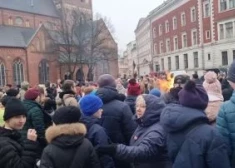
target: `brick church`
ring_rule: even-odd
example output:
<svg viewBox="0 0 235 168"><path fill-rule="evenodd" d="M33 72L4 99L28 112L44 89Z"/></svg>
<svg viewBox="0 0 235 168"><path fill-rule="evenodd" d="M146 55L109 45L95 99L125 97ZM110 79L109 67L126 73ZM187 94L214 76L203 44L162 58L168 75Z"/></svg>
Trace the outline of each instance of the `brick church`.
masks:
<svg viewBox="0 0 235 168"><path fill-rule="evenodd" d="M48 58L58 58L57 53L50 51L51 43L53 43L53 38L49 32L52 30L57 30L60 25L59 9L69 7L78 8L83 11L92 18L93 13L92 10L92 0L19 0L0 0L0 85L3 86L7 84L11 84L15 85L19 84L23 81L28 81L31 85L42 84L47 81L56 82L57 79L63 79L68 72L67 66L62 64L58 61L52 61ZM97 64L94 71L94 80L96 80L98 76L104 73L110 73L116 78L118 74L118 66L117 59L113 59L105 64L101 63ZM88 70L87 66L82 66L83 70L76 68L73 75L73 79L78 80L82 77L84 80ZM114 57L118 58L117 49L117 44L113 39L108 43L112 43L115 48L116 52Z"/></svg>

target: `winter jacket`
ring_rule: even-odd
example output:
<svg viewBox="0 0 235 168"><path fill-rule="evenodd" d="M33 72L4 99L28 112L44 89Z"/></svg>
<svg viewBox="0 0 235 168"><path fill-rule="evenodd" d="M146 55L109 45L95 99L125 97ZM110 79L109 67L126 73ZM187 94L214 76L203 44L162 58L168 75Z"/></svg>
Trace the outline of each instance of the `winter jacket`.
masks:
<svg viewBox="0 0 235 168"><path fill-rule="evenodd" d="M127 96L124 102L128 104L132 112L132 114L135 114L136 109L135 111L136 100L137 96Z"/></svg>
<svg viewBox="0 0 235 168"><path fill-rule="evenodd" d="M213 127L208 124L208 119L205 113L199 110L185 107L175 104L169 104L162 112L160 121L164 129L168 132L167 141L168 154L173 164L173 168L230 168L229 157L229 150L228 145L223 139L219 132Z"/></svg>
<svg viewBox="0 0 235 168"><path fill-rule="evenodd" d="M232 159L231 157L232 165L235 167L235 129L234 125L235 123L235 91L234 91L232 96L229 101L225 102L221 107L217 118L216 125L217 123L217 128L224 138L229 144L231 149L232 149Z"/></svg>
<svg viewBox="0 0 235 168"><path fill-rule="evenodd" d="M132 113L129 106L125 103L118 100L119 96L119 95L116 89L111 87L105 87L103 88L99 88L96 93L102 100L104 104L103 107L103 112L101 120L101 124L105 129L112 142L114 143L129 144L130 139L135 130L137 125L136 124L132 119L133 114ZM121 168L130 167L124 163L123 163L119 161L115 161L116 168L120 167Z"/></svg>
<svg viewBox="0 0 235 168"><path fill-rule="evenodd" d="M26 140L22 143L20 140L22 135L18 132L13 130L9 130L2 127L0 127L0 167L3 168L33 168L36 163L36 159L38 143L33 141L27 140Z"/></svg>
<svg viewBox="0 0 235 168"><path fill-rule="evenodd" d="M82 115L81 122L81 123L85 124L86 128L87 128L87 132L86 137L91 142L94 147L98 147L100 145L107 145L111 143L109 138L106 133L103 127L101 125L100 127L99 119L93 117L83 116ZM107 155L103 155L105 156L100 156L100 161L103 168L115 168L114 163L113 158Z"/></svg>
<svg viewBox="0 0 235 168"><path fill-rule="evenodd" d="M58 108L64 106L74 106L78 107L78 103L75 97L75 93L73 91L70 91L66 92L62 92L58 95L60 96L56 98L57 109Z"/></svg>
<svg viewBox="0 0 235 168"><path fill-rule="evenodd" d="M219 101L213 101L209 102L207 107L205 111L210 123L210 124L214 124L216 121L217 116L221 105L222 105L223 102L218 100Z"/></svg>
<svg viewBox="0 0 235 168"><path fill-rule="evenodd" d="M46 146L45 133L46 125L45 127L44 113L42 108L40 104L39 105L36 101L28 100L24 100L23 103L25 107L27 110L27 117L26 122L21 132L23 140L24 139L26 139L28 129L35 129L37 133L38 137L38 141L42 147L42 148Z"/></svg>
<svg viewBox="0 0 235 168"><path fill-rule="evenodd" d="M118 145L115 157L121 160L125 160L134 163L135 168L171 168L167 155L166 148L166 135L160 123L160 115L162 111L165 106L165 104L161 99L156 97L152 95L146 95L144 97L146 104L146 110L142 118L137 119L135 116L135 119L138 124L138 126L133 135L130 141L130 146L122 145L123 144Z"/></svg>
<svg viewBox="0 0 235 168"><path fill-rule="evenodd" d="M136 125L132 118L133 115L129 107L126 103L117 100L119 97L117 90L114 88L109 87L105 87L97 90L96 94L101 98L104 104L103 107L103 112L101 120L101 124L105 129L108 135L113 143L117 143L128 144L131 137L133 133L136 128Z"/></svg>
<svg viewBox="0 0 235 168"><path fill-rule="evenodd" d="M41 161L40 168L100 168L100 164L98 158L94 149L91 143L84 137L86 133L86 129L84 125L79 123L73 124L67 124L52 126L47 129L46 134L46 138L49 144L44 150L42 156Z"/></svg>

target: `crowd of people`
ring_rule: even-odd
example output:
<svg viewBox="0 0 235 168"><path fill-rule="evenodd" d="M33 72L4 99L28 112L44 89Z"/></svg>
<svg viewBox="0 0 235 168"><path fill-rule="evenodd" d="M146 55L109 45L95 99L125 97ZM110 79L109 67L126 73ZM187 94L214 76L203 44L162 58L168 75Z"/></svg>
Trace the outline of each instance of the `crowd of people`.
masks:
<svg viewBox="0 0 235 168"><path fill-rule="evenodd" d="M101 75L97 81L82 83L71 80L57 81L56 85L49 83L32 87L27 81L16 87L9 85L0 90L1 105L5 108L3 117L4 123L0 128L0 168L33 168L37 167L44 168L231 168L235 167L235 62L233 62L226 77L211 71L206 72L201 79L196 73L191 77L185 74L175 76L169 73L165 73L126 80L122 79L116 79L108 74Z"/></svg>

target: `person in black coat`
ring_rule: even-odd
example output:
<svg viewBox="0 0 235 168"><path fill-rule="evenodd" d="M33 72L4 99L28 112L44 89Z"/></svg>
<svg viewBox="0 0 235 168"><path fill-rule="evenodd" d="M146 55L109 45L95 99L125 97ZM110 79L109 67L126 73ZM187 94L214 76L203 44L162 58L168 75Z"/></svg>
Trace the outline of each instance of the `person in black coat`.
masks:
<svg viewBox="0 0 235 168"><path fill-rule="evenodd" d="M102 114L102 109L101 109L103 105L102 101L98 96L90 95L85 95L81 100L79 104L81 110L83 114L81 118L80 122L84 123L87 129L87 132L86 137L90 140L94 147L97 147L101 145L107 145L111 143L109 138L106 133L103 127L100 125L99 120L101 118ZM99 156L102 167L103 168L115 168L115 166L112 157L111 157L107 155L103 155Z"/></svg>
<svg viewBox="0 0 235 168"><path fill-rule="evenodd" d="M36 131L32 129L29 129L27 134L27 138L23 143L21 140L21 134L17 131L21 129L22 129L26 121L26 110L21 101L15 98L12 98L12 99L8 101L5 108L4 117L5 125L2 127L0 127L0 167L3 168L32 168L34 167L36 163L37 151L38 143L36 142L37 136Z"/></svg>
<svg viewBox="0 0 235 168"><path fill-rule="evenodd" d="M127 96L124 102L128 104L130 107L133 114L135 114L135 108L136 100L137 96L141 94L141 89L139 84L135 82L137 81L134 79L130 79L127 89Z"/></svg>
<svg viewBox="0 0 235 168"><path fill-rule="evenodd" d="M78 123L80 119L81 115L80 111L77 107L71 106L67 106L59 109L54 113L53 119L54 125L50 127L46 130L46 138L49 144L44 150L42 155L41 160L40 168L96 168L100 168L100 164L98 158L94 149L90 141L85 138L86 128L84 124Z"/></svg>
<svg viewBox="0 0 235 168"><path fill-rule="evenodd" d="M132 119L133 115L129 106L124 102L119 101L118 98L118 93L116 89L115 90L116 86L115 80L112 76L108 74L103 74L105 75L100 76L98 80L99 89L97 90L96 95L98 95L101 99L104 105L103 106L103 114L101 120L101 124L105 129L112 142L114 143L129 144L130 139L135 130L137 126L135 122ZM129 163L124 163L119 161L115 161L116 168L124 168L129 167Z"/></svg>
<svg viewBox="0 0 235 168"><path fill-rule="evenodd" d="M180 104L168 104L166 108L163 111L161 115L160 121L164 128L168 134L167 139L167 144L168 154L173 164L172 168L230 168L229 157L229 153L230 153L228 145L224 140L222 136L215 128L209 125L208 119L204 111L206 108L209 100L206 92L201 85L196 85L194 81L189 81L179 93L179 100Z"/></svg>
<svg viewBox="0 0 235 168"><path fill-rule="evenodd" d="M109 154L121 160L125 160L133 163L133 168L171 168L171 164L167 155L166 146L166 134L164 130L160 124L160 117L161 113L165 106L165 104L162 99L159 98L152 95L141 95L137 97L136 104L136 114L134 118L138 125L138 126L133 135L130 142L130 146L119 144L105 145L98 147L97 151L102 154Z"/></svg>

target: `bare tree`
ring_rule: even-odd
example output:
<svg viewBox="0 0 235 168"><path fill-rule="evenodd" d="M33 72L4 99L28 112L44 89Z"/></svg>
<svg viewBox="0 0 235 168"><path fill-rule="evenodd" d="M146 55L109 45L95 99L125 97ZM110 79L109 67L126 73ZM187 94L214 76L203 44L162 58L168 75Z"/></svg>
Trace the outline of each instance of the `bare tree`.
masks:
<svg viewBox="0 0 235 168"><path fill-rule="evenodd" d="M61 12L61 25L60 29L53 31L48 31L56 45L55 50L58 54L58 62L63 65L66 65L71 78L74 76L75 70L79 68L82 70L85 65L88 67L88 74L87 78L90 80L93 80L95 66L96 66L98 62L105 60L110 60L117 56L116 45L112 36L110 32L113 29L109 21L105 17L104 19L97 15L97 20L93 21L89 16L79 10L63 9ZM113 41L115 44L114 46Z"/></svg>

